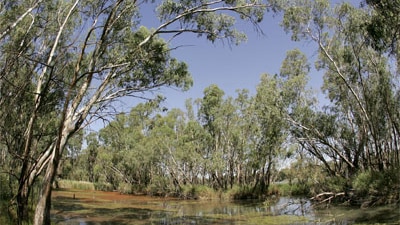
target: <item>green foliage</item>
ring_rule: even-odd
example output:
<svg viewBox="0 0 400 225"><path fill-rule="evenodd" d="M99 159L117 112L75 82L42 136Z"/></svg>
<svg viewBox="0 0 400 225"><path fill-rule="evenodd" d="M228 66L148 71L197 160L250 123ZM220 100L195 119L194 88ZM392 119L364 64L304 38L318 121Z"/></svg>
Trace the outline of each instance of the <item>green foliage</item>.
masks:
<svg viewBox="0 0 400 225"><path fill-rule="evenodd" d="M299 183L295 182L290 184L286 182L281 182L283 183L275 183L271 184L268 191L268 195L283 196L307 196L311 193L309 193L310 189L310 185L308 184Z"/></svg>
<svg viewBox="0 0 400 225"><path fill-rule="evenodd" d="M105 182L98 182L94 183L95 190L104 191L114 191L114 188L112 184Z"/></svg>
<svg viewBox="0 0 400 225"><path fill-rule="evenodd" d="M400 187L399 169L396 170L388 170L383 172L379 172L368 170L369 171L360 172L356 177L352 183L352 185L356 192L362 196L370 195L377 196L386 196L397 195Z"/></svg>
<svg viewBox="0 0 400 225"><path fill-rule="evenodd" d="M183 185L181 188L180 192L180 196L185 199L197 199L204 200L219 199L219 193L213 189L207 186L203 185Z"/></svg>
<svg viewBox="0 0 400 225"><path fill-rule="evenodd" d="M9 189L10 187L8 186L9 182L9 178L4 174L0 173L0 201L7 200L9 200L11 196L9 195L11 194Z"/></svg>
<svg viewBox="0 0 400 225"><path fill-rule="evenodd" d="M153 196L175 196L178 194L174 188L170 187L169 182L170 184L170 182L167 177L157 176L156 176L150 184L145 187L146 193ZM138 185L134 185L135 188Z"/></svg>
<svg viewBox="0 0 400 225"><path fill-rule="evenodd" d="M400 2L397 0L379 0L381 1L373 0L365 0L366 3L375 10L372 14L370 19L365 22L366 29L368 33L369 38L368 39L369 43L376 49L383 52L388 52L396 56L399 61L399 48L400 19L397 17L400 13Z"/></svg>
<svg viewBox="0 0 400 225"><path fill-rule="evenodd" d="M163 85L168 86L175 86L186 90L192 86L192 80L187 69L187 65L170 56L170 49L166 42L162 38L155 37L151 39L139 49L138 48L141 42L151 35L151 31L144 27L140 27L136 32L126 34L123 48L119 49L115 54L118 54L125 58L120 63L130 62L129 69L132 73L122 76L116 81L119 86L126 89L137 90Z"/></svg>
<svg viewBox="0 0 400 225"><path fill-rule="evenodd" d="M291 196L309 196L312 184L297 183L293 183L295 184L290 185L289 194ZM284 192L286 189L287 188L283 188Z"/></svg>
<svg viewBox="0 0 400 225"><path fill-rule="evenodd" d="M133 194L134 192L132 185L128 183L122 182L120 183L119 184L119 185L117 189L118 192L122 194Z"/></svg>
<svg viewBox="0 0 400 225"><path fill-rule="evenodd" d="M0 200L0 224L12 224L16 222L12 220L8 214L9 213L6 213L8 209L8 201Z"/></svg>
<svg viewBox="0 0 400 225"><path fill-rule="evenodd" d="M256 193L254 193L254 188L250 185L235 185L230 189L228 190L222 195L226 196L225 199L255 199L259 196L255 196L258 194Z"/></svg>
<svg viewBox="0 0 400 225"><path fill-rule="evenodd" d="M160 20L167 24L168 24L175 20L179 21L181 30L186 32L193 31L199 35L197 36L204 36L209 40L213 42L221 38L226 38L230 43L238 44L246 39L246 35L244 33L237 31L234 27L236 21L234 16L216 11L211 10L207 12L210 7L220 7L220 9L228 9L238 13L241 19L249 20L255 24L261 22L263 18L265 8L257 1L223 1L219 2L207 1L176 1L168 0L163 2L158 6L157 10ZM247 5L259 6L257 7L244 7Z"/></svg>

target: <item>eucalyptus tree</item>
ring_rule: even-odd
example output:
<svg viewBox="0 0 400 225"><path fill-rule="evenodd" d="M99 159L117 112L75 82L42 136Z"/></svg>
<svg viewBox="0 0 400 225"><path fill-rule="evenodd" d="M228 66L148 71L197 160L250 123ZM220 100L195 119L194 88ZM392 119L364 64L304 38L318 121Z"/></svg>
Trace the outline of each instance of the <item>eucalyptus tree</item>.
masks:
<svg viewBox="0 0 400 225"><path fill-rule="evenodd" d="M251 153L249 160L254 172L255 180L254 188L259 188L262 194L267 190L269 185L273 178L279 162L291 155L294 148L297 148L297 141L302 139L298 134L298 124L304 124L313 114L313 107L315 102L312 91L307 87L308 81L308 74L310 70L310 65L306 56L299 49L295 49L287 52L286 56L281 66L280 73L275 75L263 74L260 82L257 87L257 92L253 101L254 106L249 106L254 115L254 120L248 124L256 124L256 128L252 128L252 136L248 136L250 146L254 146L254 150Z"/></svg>
<svg viewBox="0 0 400 225"><path fill-rule="evenodd" d="M102 0L82 1L29 1L21 0L2 3L0 32L2 74L1 83L8 81L12 74L6 71L13 71L18 74L25 73L30 87L25 100L29 108L23 113L27 117L22 126L22 151L17 152L22 166L19 178L18 205L25 205L28 194L25 190L29 188L44 170L43 186L35 213L34 224L50 224L51 188L63 150L69 138L98 116L107 112L111 103L123 96L135 96L144 97L143 93L165 86L174 86L185 90L192 84L186 65L170 56L170 46L157 35L170 33L172 37L189 32L204 36L212 42L223 37L236 44L246 37L234 29L235 20L231 13L235 13L242 18L254 24L261 21L266 7L273 7L270 3L258 1L161 1L155 10L161 24L150 30L140 26L141 13L147 1ZM54 134L49 136L47 144L36 145L34 140L40 130L40 121L49 116L44 111L54 112ZM19 219L26 218L23 208L20 208Z"/></svg>
<svg viewBox="0 0 400 225"><path fill-rule="evenodd" d="M237 91L237 96L234 101L235 106L237 113L237 119L235 129L233 130L235 147L235 156L234 160L236 169L235 171L236 177L236 184L240 185L246 185L252 182L252 169L249 164L249 160L251 156L253 151L256 147L258 138L256 134L258 129L257 122L257 118L254 112L255 110L254 98L250 94L248 90L244 89Z"/></svg>
<svg viewBox="0 0 400 225"><path fill-rule="evenodd" d="M194 102L191 98L186 101L186 107L187 121L184 130L184 135L182 138L182 142L183 147L187 153L189 162L189 168L193 172L189 175L192 181L191 184L199 184L206 185L206 181L208 173L207 168L207 161L208 145L210 137L208 132L202 125L201 121L196 119L195 113L193 107ZM196 104L201 104L198 100Z"/></svg>
<svg viewBox="0 0 400 225"><path fill-rule="evenodd" d="M93 182L93 183L98 181L97 177L95 173L95 166L97 158L98 152L98 150L100 146L96 133L92 132L85 137L85 138L87 145L84 156L85 155L86 156L85 161L86 161L85 165L89 182Z"/></svg>
<svg viewBox="0 0 400 225"><path fill-rule="evenodd" d="M267 74L263 74L257 88L257 92L255 98L255 103L254 112L256 117L257 129L255 134L257 138L255 148L252 153L250 160L255 174L255 180L254 189L258 188L261 193L265 193L268 188L271 181L272 173L276 166L278 156L282 150L285 141L287 137L286 109L281 98L282 90L279 86L280 82L278 77Z"/></svg>
<svg viewBox="0 0 400 225"><path fill-rule="evenodd" d="M204 95L201 101L201 106L199 110L200 120L208 134L207 142L206 147L206 151L204 156L206 160L206 165L204 165L208 173L214 184L212 185L217 188L223 188L223 174L225 167L225 162L223 159L223 146L222 139L223 131L221 126L221 109L223 104L224 98L223 100L224 92L217 85L213 84L203 90Z"/></svg>
<svg viewBox="0 0 400 225"><path fill-rule="evenodd" d="M86 180L87 178L85 169L80 165L82 165L81 161L80 163L81 157L80 157L83 152L83 132L79 132L71 138L65 147L64 155L60 161L59 172L57 172L57 176L63 179Z"/></svg>
<svg viewBox="0 0 400 225"><path fill-rule="evenodd" d="M240 137L239 122L241 119L236 106L234 97L228 96L222 103L219 110L219 114L217 116L216 123L220 130L220 149L216 149L219 151L219 157L222 162L214 159L213 162L217 162L219 167L219 177L220 183L224 189L228 189L228 183L231 189L236 179L235 177L237 173L235 164L236 165L238 157L240 153L239 145L240 143Z"/></svg>
<svg viewBox="0 0 400 225"><path fill-rule="evenodd" d="M185 125L185 119L183 111L177 109L173 109L164 116L157 114L152 120L152 127L153 127L149 133L148 140L151 144L152 151L159 159L154 165L160 169L157 172L157 183L153 182L153 186L158 189L153 191L160 191L169 187L167 186L173 186L178 191L184 183L190 182L187 169L187 158L188 156L182 146L182 138ZM164 180L171 180L172 185L162 184L167 182Z"/></svg>
<svg viewBox="0 0 400 225"><path fill-rule="evenodd" d="M251 151L248 147L249 138L251 135L252 129L249 119L254 118L249 110L250 102L250 98L248 95L248 91L244 90L238 91L238 95L235 99L231 96L224 98L224 92L216 85L211 85L204 90L204 97L200 99L199 118L199 122L203 125L203 129L206 135L203 138L204 153L202 153L205 162L204 169L206 171L203 175L211 178L211 185L217 189L225 189L232 188L234 184L244 182L243 178L245 175L246 167L245 163L248 152Z"/></svg>
<svg viewBox="0 0 400 225"><path fill-rule="evenodd" d="M158 165L160 155L155 152L152 144L153 140L149 137L155 125L152 117L155 113L158 103L154 101L151 102L141 103L131 109L130 114L121 113L116 119L112 121L104 128L100 130L99 137L103 147L106 152L101 153L110 157L103 157L98 165L104 170L109 171L106 181L110 183L116 191L118 189L122 192L131 192L131 187L136 186L136 190L140 191L150 183L154 175L153 171Z"/></svg>
<svg viewBox="0 0 400 225"><path fill-rule="evenodd" d="M371 13L371 19L366 21L365 22L367 33L368 40L369 44L379 51L383 52L387 52L394 56L396 60L397 68L400 63L400 37L400 20L398 15L400 14L400 1L396 0L366 0L361 1L374 9ZM397 72L400 73L399 69Z"/></svg>
<svg viewBox="0 0 400 225"><path fill-rule="evenodd" d="M398 123L399 115L398 111L399 103L398 93L399 87L396 78L396 64L392 64L386 55L370 47L368 37L368 28L364 25L375 19L370 15L375 13L374 8L356 8L347 3L340 4L332 8L329 1L319 0L317 1L295 1L285 9L285 14L283 24L287 31L291 31L293 40L310 40L317 44L319 55L316 64L317 68L324 71L324 84L323 89L331 103L324 112L317 113L308 124L298 124L302 131L308 151L318 157L332 173L347 177L354 175L358 171L382 171L399 168L399 157L398 150L399 136ZM389 17L388 25L398 23ZM327 161L333 162L333 167Z"/></svg>
<svg viewBox="0 0 400 225"><path fill-rule="evenodd" d="M237 90L237 96L234 98L229 96L226 100L223 108L224 116L223 118L225 130L224 136L224 140L226 148L227 176L226 181L230 186L231 189L235 185L241 185L245 183L246 171L246 165L247 157L252 149L253 148L251 140L255 126L254 121L255 117L251 110L252 104L248 89L243 89L241 90Z"/></svg>

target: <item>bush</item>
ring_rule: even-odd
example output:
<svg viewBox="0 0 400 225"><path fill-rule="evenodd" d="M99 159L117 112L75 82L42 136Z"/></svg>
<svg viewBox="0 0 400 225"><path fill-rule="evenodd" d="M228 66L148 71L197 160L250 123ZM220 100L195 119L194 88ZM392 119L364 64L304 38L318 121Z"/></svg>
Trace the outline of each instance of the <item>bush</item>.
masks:
<svg viewBox="0 0 400 225"><path fill-rule="evenodd" d="M242 199L253 198L251 188L248 186L244 186L234 185L231 189L227 190L224 194L224 199Z"/></svg>
<svg viewBox="0 0 400 225"><path fill-rule="evenodd" d="M375 195L389 195L395 193L399 191L400 185L399 170L389 170L382 172L373 171L367 170L369 171L364 171L358 174L354 180L352 184L353 187L359 195L363 196L372 194Z"/></svg>
<svg viewBox="0 0 400 225"><path fill-rule="evenodd" d="M112 184L107 182L98 182L94 184L95 190L104 191L113 191L114 189Z"/></svg>
<svg viewBox="0 0 400 225"><path fill-rule="evenodd" d="M290 186L290 196L305 196L310 195L310 186L307 184L299 184L297 183Z"/></svg>
<svg viewBox="0 0 400 225"><path fill-rule="evenodd" d="M256 199L262 197L259 190L256 188L255 190L254 187L251 185L243 185L237 186L239 185L234 185L232 189L228 190L226 193L227 197L225 198L234 199Z"/></svg>
<svg viewBox="0 0 400 225"><path fill-rule="evenodd" d="M181 186L180 194L182 198L187 199L218 199L220 198L220 194L218 192L211 188L207 186L203 185L185 185Z"/></svg>
<svg viewBox="0 0 400 225"><path fill-rule="evenodd" d="M173 193L172 188L171 189L168 185L169 182L167 178L166 177L156 176L153 180L151 184L150 184L145 188L147 193L151 195L158 196L162 196L173 195L177 193Z"/></svg>
<svg viewBox="0 0 400 225"><path fill-rule="evenodd" d="M219 198L220 195L213 189L207 186L203 185L196 185L195 187L194 185L193 195L194 193L194 198L199 199L215 199Z"/></svg>
<svg viewBox="0 0 400 225"><path fill-rule="evenodd" d="M319 179L320 180L316 180L312 183L304 184L299 189L304 188L303 192L309 190L306 194L314 196L324 192L334 192L336 193L343 192L348 185L347 186L347 181L345 178L338 176L326 176Z"/></svg>
<svg viewBox="0 0 400 225"><path fill-rule="evenodd" d="M310 189L309 185L301 183L291 183L293 184L285 183L273 183L275 184L271 184L268 190L268 195L272 195L289 196L300 196L309 195Z"/></svg>
<svg viewBox="0 0 400 225"><path fill-rule="evenodd" d="M132 185L128 183L123 182L119 184L118 189L117 189L119 193L124 194L133 194L133 190Z"/></svg>

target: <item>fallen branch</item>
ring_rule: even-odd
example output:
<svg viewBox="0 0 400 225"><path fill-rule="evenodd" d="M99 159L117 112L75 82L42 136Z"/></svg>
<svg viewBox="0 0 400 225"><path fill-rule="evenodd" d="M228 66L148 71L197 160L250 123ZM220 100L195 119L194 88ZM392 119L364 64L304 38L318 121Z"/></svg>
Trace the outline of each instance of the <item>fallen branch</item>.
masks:
<svg viewBox="0 0 400 225"><path fill-rule="evenodd" d="M331 202L331 200L339 196L344 196L345 194L345 192L333 193L335 192L325 192L318 194L310 199L310 200L318 202L316 204L318 205L327 202L328 204L328 206Z"/></svg>

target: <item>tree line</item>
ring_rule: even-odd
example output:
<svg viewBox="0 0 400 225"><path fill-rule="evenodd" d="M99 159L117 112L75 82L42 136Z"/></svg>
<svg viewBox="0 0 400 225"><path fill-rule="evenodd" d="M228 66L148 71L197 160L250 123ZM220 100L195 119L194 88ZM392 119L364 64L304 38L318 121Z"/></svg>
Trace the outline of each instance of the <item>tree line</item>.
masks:
<svg viewBox="0 0 400 225"><path fill-rule="evenodd" d="M266 193L271 182L283 177L298 182L320 184L321 178L329 178L327 184L338 189L350 188L366 194L378 191L390 201L398 199L400 97L398 77L399 51L399 1L361 1L359 6L353 6L348 3L333 5L326 0L272 1L161 1L156 4L152 1L97 0L83 1L29 1L22 0L0 3L0 197L8 203L0 209L10 213L19 225L31 220L35 224L50 224L51 193L53 183L57 177L88 181L118 189L155 192L166 191L178 191L187 184L204 185L219 190L231 189L235 186L247 186L251 192ZM278 74L263 74L254 96L245 90L239 90L236 96L225 96L223 90L213 85L204 90L204 98L187 101L186 109L162 110L162 96L146 95L163 87L175 87L185 91L193 84L186 64L171 56L172 48L162 35L178 36L189 32L213 42L223 38L236 45L245 39L245 35L235 29L235 19L244 19L257 28L266 12L282 13L282 26L294 40L314 43L318 58L314 63L316 68L323 71L324 83L322 89L330 103L321 108L306 85L312 63L298 50L289 51ZM98 132L88 133L84 128L93 122L110 116L116 101L122 97L142 98L148 100L136 106L128 113L118 113L113 120ZM140 26L145 4L154 9L160 24L151 29ZM281 170L281 162L286 158L292 158L291 170ZM300 171L313 171L322 171L313 175L322 177L308 177Z"/></svg>

